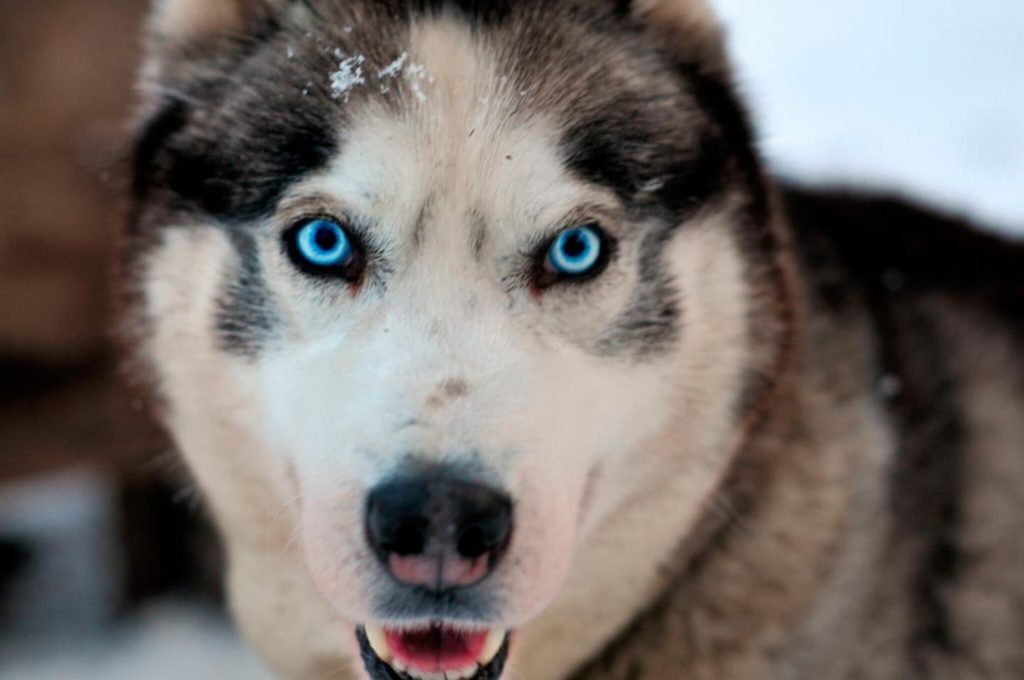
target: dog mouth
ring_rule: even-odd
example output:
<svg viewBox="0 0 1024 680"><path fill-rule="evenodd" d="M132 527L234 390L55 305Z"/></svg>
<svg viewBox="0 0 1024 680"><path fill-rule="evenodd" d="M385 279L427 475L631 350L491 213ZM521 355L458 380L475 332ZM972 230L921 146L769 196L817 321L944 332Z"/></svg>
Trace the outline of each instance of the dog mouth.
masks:
<svg viewBox="0 0 1024 680"><path fill-rule="evenodd" d="M357 627L356 634L363 662L371 680L498 680L503 672L509 653L511 632L504 629L464 629L442 623L433 623L422 627L397 629L375 626Z"/></svg>

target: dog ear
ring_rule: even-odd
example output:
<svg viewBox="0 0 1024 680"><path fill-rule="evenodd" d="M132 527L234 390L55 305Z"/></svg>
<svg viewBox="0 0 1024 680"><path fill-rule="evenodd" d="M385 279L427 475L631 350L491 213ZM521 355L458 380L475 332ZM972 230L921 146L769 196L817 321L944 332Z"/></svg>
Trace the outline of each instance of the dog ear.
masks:
<svg viewBox="0 0 1024 680"><path fill-rule="evenodd" d="M709 0L616 0L620 11L627 12L647 25L668 51L683 64L698 68L709 74L728 79L729 69L723 28L711 5Z"/></svg>
<svg viewBox="0 0 1024 680"><path fill-rule="evenodd" d="M257 21L270 15L274 10L275 0L156 0L152 17L151 30L159 39L175 42L187 42L199 38L243 33Z"/></svg>

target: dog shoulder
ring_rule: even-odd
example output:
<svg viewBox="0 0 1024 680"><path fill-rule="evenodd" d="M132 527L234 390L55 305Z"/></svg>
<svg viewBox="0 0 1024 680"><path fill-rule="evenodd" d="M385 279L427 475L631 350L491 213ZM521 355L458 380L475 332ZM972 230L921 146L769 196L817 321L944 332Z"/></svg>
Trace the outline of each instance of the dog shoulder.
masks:
<svg viewBox="0 0 1024 680"><path fill-rule="evenodd" d="M790 187L783 194L817 314L841 314L856 310L869 323L878 355L876 391L898 438L890 505L893 515L890 555L907 566L905 582L890 585L901 590L907 616L906 646L913 665L934 670L956 668L961 677L1012 677L1024 664L1018 641L1024 638L1024 577L1017 565L1024 563L1024 377L1021 355L1024 333L1024 243L1001 238L962 219L936 213L894 197L812 191Z"/></svg>

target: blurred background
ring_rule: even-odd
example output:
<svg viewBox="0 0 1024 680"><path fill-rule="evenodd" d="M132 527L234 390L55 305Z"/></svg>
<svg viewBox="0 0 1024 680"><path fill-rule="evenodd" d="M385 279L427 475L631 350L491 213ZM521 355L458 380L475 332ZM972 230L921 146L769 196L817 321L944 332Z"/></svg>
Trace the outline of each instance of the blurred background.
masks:
<svg viewBox="0 0 1024 680"><path fill-rule="evenodd" d="M233 633L220 607L218 546L169 444L116 375L109 285L122 213L120 160L124 155L145 0L0 0L0 680L166 678L267 677ZM860 0L855 3L813 3L806 0L717 0L730 34L741 87L755 113L763 149L777 173L809 182L887 188L968 216L1012 237L1024 236L1024 7L1020 0Z"/></svg>

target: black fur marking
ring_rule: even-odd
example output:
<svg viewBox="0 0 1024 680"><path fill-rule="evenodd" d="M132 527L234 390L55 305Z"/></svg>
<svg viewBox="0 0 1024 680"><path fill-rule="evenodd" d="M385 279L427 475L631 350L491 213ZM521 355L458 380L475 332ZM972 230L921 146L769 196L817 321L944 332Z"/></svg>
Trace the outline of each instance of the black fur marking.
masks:
<svg viewBox="0 0 1024 680"><path fill-rule="evenodd" d="M269 109L261 112L263 121L247 132L229 133L225 130L208 129L201 139L189 138L165 150L162 178L170 190L189 208L198 210L222 222L235 223L251 221L272 213L286 188L307 174L324 166L336 151L335 134L328 126L301 115L285 115L279 110ZM225 125L242 125L241 121L234 123L223 121Z"/></svg>
<svg viewBox="0 0 1024 680"><path fill-rule="evenodd" d="M785 193L785 201L795 227L800 228L801 241L813 244L828 240L858 272L890 289L896 288L905 295L938 289L968 299L1005 320L1018 339L1024 339L1024 244L990 234L963 220L923 210L894 197L853 195L841 192L813 191L789 187ZM834 272L818 271L818 279L827 299L838 305L844 298L844 285Z"/></svg>
<svg viewBox="0 0 1024 680"><path fill-rule="evenodd" d="M436 198L432 193L426 199L420 208L413 230L413 243L416 248L419 248L423 242L427 225L431 219Z"/></svg>
<svg viewBox="0 0 1024 680"><path fill-rule="evenodd" d="M876 323L880 339L880 375L898 378L901 390L888 401L900 435L897 467L894 472L892 505L896 522L892 538L892 551L910 551L913 568L908 589L912 598L908 605L914 624L906 647L918 673L926 675L930 656L960 652L945 595L959 574L963 558L957 540L961 522L962 485L967 465L967 431L958 400L959 388L947 365L948 347L940 323L921 306L922 294L944 291L972 298L1009 320L1020 319L1024 247L985 234L964 223L933 215L890 198L862 198L789 189L785 199L812 284L824 306L840 311L862 300Z"/></svg>
<svg viewBox="0 0 1024 680"><path fill-rule="evenodd" d="M680 64L679 70L688 87L715 130L714 137L721 147L715 150L705 150L704 153L723 160L721 167L709 164L698 177L703 177L706 184L712 179L703 175L718 170L723 172L730 170L736 174L747 194L749 202L746 208L749 224L755 227L754 232L766 232L770 223L770 211L768 191L748 114L729 81L705 72L698 64Z"/></svg>
<svg viewBox="0 0 1024 680"><path fill-rule="evenodd" d="M771 227L768 190L746 114L726 80L690 64L673 64L681 92L691 97L677 100L664 93L654 98L628 93L602 105L565 133L562 142L567 164L582 179L610 188L634 215L656 217L664 226L645 237L640 256L640 283L634 293L632 306L600 342L600 352L617 353L630 344L642 356L669 345L680 329L680 293L674 286L661 254L675 230L731 187L746 197L733 221L745 250L758 265L759 277L779 275L763 263L772 262L779 246ZM749 394L763 393L753 384Z"/></svg>
<svg viewBox="0 0 1024 680"><path fill-rule="evenodd" d="M638 219L653 219L674 228L728 186L735 186L733 167L751 162L750 176L760 177L745 121L728 88L694 68L692 74L657 49L637 22L623 15L630 12L629 2L573 3L558 9L540 0L382 0L355 14L344 6L319 6L318 28L310 34L284 16L273 16L255 39L238 39L197 47L181 59L201 62L204 67L187 83L170 83L189 104L175 103L152 124L139 145L136 168L136 201L145 208L204 214L227 225L240 225L271 214L288 186L325 165L338 151L349 111L363 97L379 97L371 75L401 53L402 28L394 41L379 42L379 28L403 26L420 15L451 11L481 30L515 32L502 38L511 46L499 56L514 86L545 91L528 109L548 110L564 121L584 121L563 132L563 153L570 168L585 179L611 188ZM658 254L672 230L644 239L640 282L632 308L608 334L599 351L618 352L632 339L639 354L662 348L678 329L678 299ZM342 99L332 99L326 76L338 65L338 54L364 54L368 86L355 88ZM565 34L567 21L572 31L590 31L594 49L619 54L616 63L586 60ZM217 328L240 349L247 314L223 314ZM564 74L595 95L574 103L561 96L562 88L546 74ZM265 337L272 324L258 315L253 337ZM379 94L388 106L402 107L397 85L390 94ZM752 203L764 203L757 183ZM719 108L736 114L716 120Z"/></svg>
<svg viewBox="0 0 1024 680"><path fill-rule="evenodd" d="M133 191L136 202L146 200L160 187L171 193L173 206L183 211L198 212L223 223L244 223L272 213L285 189L307 174L324 166L336 151L335 133L326 123L294 112L289 115L273 109L263 110L245 120L196 121L189 131L187 104L177 101L164 109L145 130L135 153Z"/></svg>
<svg viewBox="0 0 1024 680"><path fill-rule="evenodd" d="M904 435L900 442L897 467L895 471L893 505L897 523L895 541L920 540L911 585L911 611L915 622L909 641L911 659L921 670L925 669L927 651L931 649L954 653L957 648L945 598L947 584L955 580L959 571L960 553L956 538L962 512L960 505L966 441L966 428L960 412L955 380L943 366L948 350L935 323L924 314L882 303L873 296L882 340L882 374L900 376L902 389L892 400L893 413Z"/></svg>
<svg viewBox="0 0 1024 680"><path fill-rule="evenodd" d="M654 199L663 205L680 223L695 210L718 194L725 185L728 162L727 149L718 138L709 135L703 138L695 159L682 159L668 165L664 174L663 186L654 193Z"/></svg>
<svg viewBox="0 0 1024 680"><path fill-rule="evenodd" d="M239 266L229 273L222 293L216 303L215 327L220 348L228 353L251 358L258 356L275 336L281 323L279 316L275 312L271 296L262 278L262 269L255 240L251 235L233 229L228 232L239 258Z"/></svg>
<svg viewBox="0 0 1024 680"><path fill-rule="evenodd" d="M638 263L639 279L628 309L599 342L598 351L609 355L628 350L639 356L653 354L668 346L678 334L681 316L679 293L664 262L663 252L676 229L736 181L730 168L741 155L720 131L709 125L696 140L680 138L681 123L671 120L644 120L650 113L645 101L626 99L604 109L602 113L570 129L563 138L567 164L580 178L610 188L634 215L655 216L662 225L643 238ZM763 191L758 166L750 175L758 177L758 183L749 188L755 203L763 202L756 195ZM751 151L744 151L745 157L757 162Z"/></svg>
<svg viewBox="0 0 1024 680"><path fill-rule="evenodd" d="M634 3L634 0L611 0L615 15L621 18L626 18L632 16Z"/></svg>
<svg viewBox="0 0 1024 680"><path fill-rule="evenodd" d="M632 146L631 141L623 136L625 132L614 120L600 119L582 123L571 129L566 135L563 143L567 150L568 165L583 179L609 188L624 201L630 201L639 189L641 182L636 174L643 169L642 163L631 161L625 151Z"/></svg>
<svg viewBox="0 0 1024 680"><path fill-rule="evenodd" d="M163 209L203 216L222 223L242 224L272 213L285 188L325 165L335 154L344 117L340 104L331 99L328 77L339 61L316 37L290 42L277 13L262 14L244 36L210 40L182 47L173 65L189 76L184 82L168 81L160 85L175 93L167 97L164 107L143 130L135 149L133 195L139 210Z"/></svg>
<svg viewBox="0 0 1024 680"><path fill-rule="evenodd" d="M481 215L474 212L471 219L471 245L475 256L479 256L482 252L486 242L487 236L487 227L485 218Z"/></svg>
<svg viewBox="0 0 1024 680"><path fill-rule="evenodd" d="M648 234L641 244L638 261L639 280L633 291L628 307L598 343L598 351L603 354L614 355L626 351L639 358L654 354L672 345L678 334L682 315L680 294L665 263L663 253L666 244L675 228L667 228Z"/></svg>
<svg viewBox="0 0 1024 680"><path fill-rule="evenodd" d="M719 193L725 185L727 162L726 149L715 136L709 135L702 138L694 149L688 142L673 141L671 134L666 132L664 122L643 123L644 102L627 99L609 104L609 111L578 124L567 131L562 139L567 165L582 179L609 188L628 206L635 207L655 205L670 220L679 223L686 219L687 214Z"/></svg>
<svg viewBox="0 0 1024 680"><path fill-rule="evenodd" d="M168 139L182 130L188 122L188 106L184 101L177 99L168 99L154 116L145 124L140 133L135 148L132 162L133 172L132 192L134 200L141 201L146 199L151 189L158 184L160 176L157 158L161 149Z"/></svg>
<svg viewBox="0 0 1024 680"><path fill-rule="evenodd" d="M776 383L780 362L785 362L791 347L795 311L789 299L791 285L780 256L787 246L780 239L772 214L772 200L769 186L755 142L754 132L747 112L725 70L699 62L679 62L676 69L706 117L724 158L722 170L727 177L720 180L725 186L741 189L742 204L738 206L732 220L741 250L747 261L745 268L748 286L760 300L752 308L748 322L751 346L770 347L775 358L768 362L747 367L736 406L737 416L758 420L763 401ZM715 57L709 57L709 63L715 64Z"/></svg>

